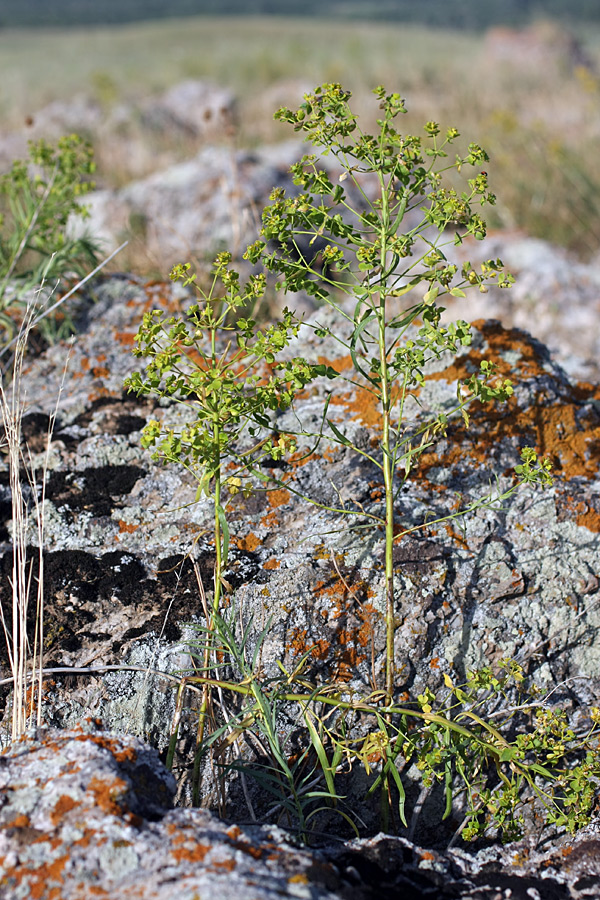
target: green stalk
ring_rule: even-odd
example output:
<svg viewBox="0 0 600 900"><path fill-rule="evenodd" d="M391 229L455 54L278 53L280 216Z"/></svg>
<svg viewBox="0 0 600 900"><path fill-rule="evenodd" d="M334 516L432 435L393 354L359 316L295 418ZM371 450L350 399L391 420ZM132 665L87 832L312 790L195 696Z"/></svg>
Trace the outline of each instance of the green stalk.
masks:
<svg viewBox="0 0 600 900"><path fill-rule="evenodd" d="M215 548L214 587L213 610L218 613L220 607L222 568L223 563L222 552L222 542L221 525L219 513L221 506L221 464L219 451L217 451L218 457L217 465L215 468L215 481L214 506L215 516L214 520ZM217 423L214 428L214 437L217 448L219 445L219 427Z"/></svg>
<svg viewBox="0 0 600 900"><path fill-rule="evenodd" d="M389 704L393 696L395 668L394 661L395 606L393 560L394 522L394 474L393 455L391 443L391 414L392 402L386 343L386 313L387 279L385 275L387 268L387 238L390 226L389 219L388 194L383 175L380 175L381 198L382 202L381 225L382 239L380 261L382 279L379 290L379 307L377 313L379 333L378 338L381 373L382 443L383 458L382 463L385 492L385 599L386 652L385 689Z"/></svg>
<svg viewBox="0 0 600 900"><path fill-rule="evenodd" d="M456 721L438 713L414 709L408 707L391 705L386 707L377 707L365 701L342 701L339 697L313 691L309 693L284 692L279 695L279 699L284 702L306 704L312 702L316 702L342 710L355 711L378 716L403 716L435 724L470 739L478 744L494 757L499 757L503 749L512 746L496 729L483 719L468 711L461 714L472 719L490 735L491 740L486 740ZM189 684L208 684L213 687L229 690L244 696L253 695L256 701L256 686L252 684L234 682L216 678L194 676L187 679ZM511 764L516 771L526 772L530 765L513 760Z"/></svg>
<svg viewBox="0 0 600 900"><path fill-rule="evenodd" d="M214 517L215 553L213 611L219 612L221 593L222 559L221 527L219 513L221 502L221 477L220 454L217 449L217 463L215 470ZM199 805L200 797L200 778L201 748L204 742L205 727L210 698L210 688L206 682L199 714L192 780L192 805L195 807ZM220 432L219 425L215 424L213 432L216 447L219 448L219 438ZM214 629L214 617L209 624L209 635L206 642L210 645ZM210 646L208 646L205 656L206 668L205 672L206 676L209 670Z"/></svg>
<svg viewBox="0 0 600 900"><path fill-rule="evenodd" d="M394 662L395 602L393 560L394 523L394 474L392 448L390 440L391 428L391 401L385 345L385 321L380 322L380 348L382 387L381 401L382 405L383 421L382 449L383 453L383 472L385 491L385 582L386 608L385 618L386 626L386 660L385 691L390 703L393 696L395 667ZM386 315L383 310L382 318Z"/></svg>

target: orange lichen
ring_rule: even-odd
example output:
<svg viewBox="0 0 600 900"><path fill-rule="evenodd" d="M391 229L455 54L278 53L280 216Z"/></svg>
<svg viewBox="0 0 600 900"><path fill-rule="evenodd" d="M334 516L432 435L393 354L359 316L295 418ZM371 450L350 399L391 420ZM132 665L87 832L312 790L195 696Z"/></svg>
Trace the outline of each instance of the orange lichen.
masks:
<svg viewBox="0 0 600 900"><path fill-rule="evenodd" d="M89 782L88 789L94 796L95 804L103 811L110 814L118 816L122 815L124 809L117 801L124 793L127 787L126 783L123 779L116 778L111 781L102 780L95 776Z"/></svg>
<svg viewBox="0 0 600 900"><path fill-rule="evenodd" d="M285 489L278 489L267 492L267 498L270 508L277 508L290 502L290 493Z"/></svg>
<svg viewBox="0 0 600 900"><path fill-rule="evenodd" d="M117 331L114 335L115 340L127 347L131 347L135 344L136 332L131 332L125 331L121 332Z"/></svg>
<svg viewBox="0 0 600 900"><path fill-rule="evenodd" d="M69 859L68 854L49 863L38 865L31 869L24 866L4 867L2 880L5 885L11 882L19 884L27 880L28 896L32 900L60 900L63 895L62 887L56 886L49 887L53 882L62 884L64 869Z"/></svg>
<svg viewBox="0 0 600 900"><path fill-rule="evenodd" d="M281 564L280 561L274 558L271 558L264 563L263 568L267 570L274 570L279 569Z"/></svg>
<svg viewBox="0 0 600 900"><path fill-rule="evenodd" d="M77 805L75 800L68 795L61 795L58 800L50 816L51 820L54 825L58 824L62 817Z"/></svg>
<svg viewBox="0 0 600 900"><path fill-rule="evenodd" d="M419 471L424 474L430 467L451 466L469 457L482 462L488 457L490 449L506 437L517 437L534 446L541 455L550 457L557 473L567 480L580 476L589 477L597 471L600 460L600 418L589 400L600 399L600 387L584 384L574 386L562 386L560 402L552 403L541 393L537 402L522 410L514 397L497 407L475 403L471 408L471 432L461 423L452 425L452 439L442 456L432 452L424 453ZM505 329L497 324L476 322L488 345L488 350L471 352L429 378L451 381L467 378L477 370L482 359L488 359L497 365L500 377L511 377L515 380L531 377L553 378L546 370L535 345L518 329ZM515 365L508 364L501 354L507 350L520 352L520 357Z"/></svg>
<svg viewBox="0 0 600 900"><path fill-rule="evenodd" d="M264 853L263 849L259 847L255 847L248 843L239 841L235 843L235 847L241 851L252 857L253 859L258 860L262 859Z"/></svg>
<svg viewBox="0 0 600 900"><path fill-rule="evenodd" d="M65 740L73 739L79 741L90 741L97 746L104 748L110 751L117 762L135 762L137 759L137 752L134 747L130 746L121 747L117 739L100 735L90 734L82 731L79 725L72 730L77 730L81 732L74 737L68 735ZM95 719L93 723L101 725L101 720Z"/></svg>
<svg viewBox="0 0 600 900"><path fill-rule="evenodd" d="M261 539L251 532L245 537L237 540L238 547L242 550L248 552L253 552L257 550L261 543Z"/></svg>
<svg viewBox="0 0 600 900"><path fill-rule="evenodd" d="M304 450L297 450L287 457L287 463L291 469L300 468L307 464L310 461L316 458L317 454L309 454Z"/></svg>
<svg viewBox="0 0 600 900"><path fill-rule="evenodd" d="M179 845L172 848L170 852L172 857L178 862L203 862L207 854L211 849L209 845L194 842L190 837L184 834L178 834L174 839L174 844ZM185 846L180 845L185 844Z"/></svg>
<svg viewBox="0 0 600 900"><path fill-rule="evenodd" d="M596 473L600 462L600 418L590 400L600 400L600 387L583 383L576 386L560 385L560 401L554 402L540 392L539 401L522 410L514 397L499 407L476 402L470 407L471 428L467 429L462 422L451 424L451 439L446 445L441 455L433 449L423 454L420 465L413 477L425 477L430 469L452 467L468 458L483 463L489 459L490 450L504 438L519 438L522 445L531 444L542 455L550 458L556 471L564 478L589 477ZM536 344L523 332L517 329L507 329L496 323L479 321L474 323L484 337L485 345L482 349L473 349L455 360L443 370L427 376L428 380L464 381L478 371L482 360L487 359L494 363L501 378L510 378L514 381L535 378L547 380L554 378ZM372 427L378 427L382 415L376 396L365 389L352 387L348 392L335 394L331 401L333 405L343 405L353 417ZM321 360L341 371L351 368L351 359L345 357L337 361ZM599 525L591 514L586 520L596 531ZM508 351L519 355L516 363L505 358Z"/></svg>
<svg viewBox="0 0 600 900"><path fill-rule="evenodd" d="M595 508L585 501L577 500L570 496L561 496L562 508L572 514L577 524L586 528L595 533L600 533L600 514Z"/></svg>
<svg viewBox="0 0 600 900"><path fill-rule="evenodd" d="M236 866L236 863L234 859L227 859L229 860L216 861L212 862L209 868L215 871L226 871L230 872L234 870Z"/></svg>
<svg viewBox="0 0 600 900"><path fill-rule="evenodd" d="M103 366L96 366L91 369L91 373L94 378L107 378L110 373L108 368Z"/></svg>
<svg viewBox="0 0 600 900"><path fill-rule="evenodd" d="M120 519L118 523L120 533L132 533L139 529L140 525L136 524L128 523Z"/></svg>
<svg viewBox="0 0 600 900"><path fill-rule="evenodd" d="M353 386L351 391L337 394L332 396L331 405L342 405L352 414L350 418L359 420L364 424L373 428L377 428L381 422L381 408L377 397L370 391L364 388Z"/></svg>
<svg viewBox="0 0 600 900"><path fill-rule="evenodd" d="M278 525L279 519L278 513L274 510L261 518L261 525L266 528L274 528Z"/></svg>
<svg viewBox="0 0 600 900"><path fill-rule="evenodd" d="M288 644L289 649L297 656L307 652L314 658L329 662L333 677L341 681L346 681L353 677L356 667L367 658L367 653L363 651L372 643L374 634L374 622L378 614L373 605L365 600L373 595L373 589L361 580L351 579L351 584L337 573L330 581L318 581L314 589L315 596L326 601L328 606L319 610L323 620L333 623L333 632L330 640L322 639L310 641L307 630L298 628L292 631ZM338 565L343 564L343 560Z"/></svg>
<svg viewBox="0 0 600 900"><path fill-rule="evenodd" d="M455 542L459 546L464 549L469 549L469 546L463 535L456 531L449 523L445 523L444 528L449 538Z"/></svg>
<svg viewBox="0 0 600 900"><path fill-rule="evenodd" d="M6 823L5 828L23 828L30 827L30 819L28 815L24 814L18 814L15 819L10 821L11 822Z"/></svg>
<svg viewBox="0 0 600 900"><path fill-rule="evenodd" d="M334 360L330 360L324 356L318 356L318 364L329 366L339 373L346 371L351 371L354 367L354 365L351 354L346 354L348 355L338 357Z"/></svg>

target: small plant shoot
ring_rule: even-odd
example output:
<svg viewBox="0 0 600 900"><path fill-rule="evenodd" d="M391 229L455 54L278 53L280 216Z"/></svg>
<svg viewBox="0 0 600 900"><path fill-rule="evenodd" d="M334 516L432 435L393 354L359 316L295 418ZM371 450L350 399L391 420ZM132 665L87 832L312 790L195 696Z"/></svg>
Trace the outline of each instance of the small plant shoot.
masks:
<svg viewBox="0 0 600 900"><path fill-rule="evenodd" d="M15 160L10 171L0 177L0 327L4 332L1 342L6 343L17 331L33 291L44 283L52 290L65 279L82 277L98 263L98 246L88 237L73 238L68 234L67 224L70 217L85 218L88 213L79 200L95 186L90 179L95 169L92 150L79 136L72 135L60 138L55 147L45 141L30 142L29 160ZM46 338L62 335L56 318L44 324Z"/></svg>

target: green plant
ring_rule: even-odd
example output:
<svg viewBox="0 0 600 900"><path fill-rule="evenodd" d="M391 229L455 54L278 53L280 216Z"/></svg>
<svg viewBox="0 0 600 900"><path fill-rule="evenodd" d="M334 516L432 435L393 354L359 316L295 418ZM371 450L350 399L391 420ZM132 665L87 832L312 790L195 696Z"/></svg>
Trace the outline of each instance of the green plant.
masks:
<svg viewBox="0 0 600 900"><path fill-rule="evenodd" d="M15 160L10 171L0 178L0 324L5 332L4 343L11 339L28 304L28 295L44 283L54 286L74 276L81 277L97 264L97 246L89 237L69 237L67 225L71 217L85 218L87 211L78 201L94 186L89 177L94 171L92 149L80 138L74 135L60 138L55 148L44 140L30 144L29 160Z"/></svg>
<svg viewBox="0 0 600 900"><path fill-rule="evenodd" d="M437 123L427 122L424 138L398 133L394 121L405 110L399 95L376 89L381 111L376 135L362 132L349 105L350 94L336 84L326 84L307 97L299 111L281 110L276 116L304 132L315 148L337 157L342 172L336 185L312 153L291 168L301 193L290 197L277 188L263 214L262 238L247 249L246 258L277 276L286 292L305 291L335 309L340 327L312 326L318 337L336 340L353 361L351 376L298 358L283 362L278 355L301 326L286 309L281 322L261 332L241 308L261 296L266 276L252 276L243 290L226 254L218 258L212 287L183 319L164 320L159 311L147 314L138 335L137 356L150 358L145 376L135 373L127 382L129 389L182 402L191 408L192 420L182 426L151 421L143 438L157 458L189 467L213 502L216 557L213 601L198 649L199 671L186 680L214 690L228 689L244 698L239 714L205 738L208 692L200 709L200 747L212 744L229 731L237 736L257 728L270 749L271 761L262 772L264 783L288 793L284 810L295 815L303 834L322 803L339 811L335 780L338 770L358 759L370 773L373 757L379 761L374 786L382 789L384 821L388 825L394 791L399 799L399 818L405 824L402 768L415 759L429 782L442 778L450 811L457 777L466 793L467 836L481 831L480 814L511 835L518 803L536 797L546 808L548 821L564 815L568 827L580 825L589 813L590 798L577 793L577 803L561 802L581 776L577 754L590 743L587 736L554 740L551 728L543 739L524 744L504 737L513 715L495 727L483 717L489 696L503 692L507 683L489 673L472 675L467 685L457 689L448 678L445 698L428 694L401 708L395 701L394 635L397 620L393 545L411 532L504 501L523 484L550 484L549 463L524 447L511 486L434 520L403 528L396 520L396 500L424 454L446 432L452 418L461 417L468 426L470 405L505 401L513 391L509 380L499 378L492 364L483 360L480 371L458 386L453 405L424 414L409 428L405 412L409 397L418 403L428 362L458 354L471 340L470 326L461 321L444 326L440 301L446 295L461 296L470 285L485 291L491 281L508 288L512 280L498 259L486 261L478 271L467 262L460 271L446 259L442 247L469 234L483 239L486 225L474 207L494 203L485 172L477 171L461 193L442 182L446 170L480 169L488 155L475 143L449 163L448 150L459 134L450 128L442 138ZM360 454L382 473L382 508L342 507L331 511L350 518L355 528L379 528L385 544L385 673L381 689L369 697L343 697L334 685L309 683L303 676L303 664L268 679L261 673L256 652L247 656L248 631L239 637L224 610L222 590L229 537L222 489L250 492L268 481L279 484L275 471L268 476L259 462L282 457L299 441L324 439ZM320 431L284 431L272 416L293 404L295 393L319 376L344 380L367 391L380 412L377 446L369 452L352 443L324 406ZM297 704L308 747L292 767L284 750L290 739L277 731L277 710L283 704ZM354 728L359 714L374 724L362 735ZM190 283L189 266L178 266L171 275ZM352 183L361 203L349 201L344 182ZM216 677L228 663L233 669L233 679ZM520 670L510 669L512 681L523 680ZM313 788L314 773L321 777L321 789ZM497 772L498 783L490 783L490 770ZM313 496L310 503L332 510ZM599 777L593 760L588 775ZM353 303L349 312L343 302L348 295Z"/></svg>
<svg viewBox="0 0 600 900"><path fill-rule="evenodd" d="M297 112L281 109L275 117L290 123L324 154L331 153L340 164L342 175L335 186L313 153L291 167L300 195L288 196L277 188L263 214L262 238L247 250L247 258L254 263L261 260L268 271L277 275L285 292L304 291L333 307L347 326L347 334L315 326L317 336L334 338L351 357L354 370L349 378L332 372L330 376L364 387L380 409L379 455L368 454L352 444L332 420L328 420L332 440L365 456L383 473L385 513L372 516L374 526L385 528L386 627L387 637L385 688L390 701L394 690L394 627L396 608L392 552L394 544L423 525L397 529L395 509L398 494L418 465L420 456L447 432L449 421L460 414L468 426L468 408L474 401L495 402L506 400L513 391L510 381L497 378L493 364L483 360L479 373L458 386L455 406L432 415L412 433L404 425L404 413L409 395L418 400L427 364L447 354L456 354L471 341L471 329L465 321L441 325L443 296L463 297L471 285L485 292L490 281L506 289L514 279L503 271L501 260L487 260L478 272L467 261L460 270L446 259L442 248L449 243L461 243L465 234L484 239L486 224L474 207L495 203L495 196L489 192L486 173L480 171L467 181L467 190L460 193L443 185L441 176L449 170L480 167L489 157L477 144L469 144L468 153L448 163L448 150L459 134L451 127L442 138L438 123L427 122L424 138L399 133L394 122L405 109L401 96L376 88L381 114L376 135L362 132L349 105L350 94L336 84L327 84L308 97ZM549 484L549 465L528 448L523 451L515 483L494 501L502 502L523 483ZM359 206L351 204L344 189L348 178L364 201ZM398 311L397 300L421 290L422 298ZM416 222L404 230L405 220L413 212L421 213ZM352 298L353 312L348 314L343 305L344 295ZM363 184L369 177L376 187L368 195ZM454 518L476 508L481 501L449 517Z"/></svg>
<svg viewBox="0 0 600 900"><path fill-rule="evenodd" d="M428 689L411 704L386 703L382 692L357 697L340 695L339 685L313 684L304 675L308 654L289 672L279 663L280 673L267 677L260 671L259 656L268 625L256 639L251 636L251 622L240 634L232 612L222 615L216 612L210 627L199 628L201 636L194 648L199 653L216 646L233 671L234 678L223 679L216 673L186 677L184 684L197 684L231 692L242 698L241 706L205 740L205 749L215 746L220 760L227 745L249 732L262 737L263 762L224 765L228 771L250 772L276 803L275 810L306 839L310 838L312 820L321 813L339 814L357 834L358 813L340 808L344 800L335 784L339 774L349 774L358 762L372 778L369 795L381 787L386 816L391 810L391 785L395 786L400 823L406 826L406 795L402 775L413 763L420 772L426 792L440 784L445 800L444 820L450 816L458 800L465 816L457 834L468 841L495 831L506 841L521 836L526 808L572 833L589 822L600 782L600 765L597 757L600 711L592 707L587 728L577 734L569 725L564 710L549 708L537 689L527 688L523 668L512 660L501 660L495 672L488 666L468 674L467 682L456 686L446 674L445 687L436 694ZM302 727L304 747L297 751L291 742Z"/></svg>
<svg viewBox="0 0 600 900"><path fill-rule="evenodd" d="M197 499L204 494L212 501L216 553L211 618L220 610L229 548L229 533L223 496L251 490L249 476L263 477L259 466L262 459L279 459L294 446L293 438L261 436L271 425L270 414L289 408L295 392L325 370L321 366L309 366L302 358L280 363L277 357L301 327L286 309L280 322L261 331L252 317L244 317L264 295L266 276L257 274L241 289L238 274L230 269L230 254L221 252L216 261L212 281L207 291L197 286L201 302L190 307L184 320L173 316L166 319L158 310L146 314L137 337L136 356L151 359L143 376L136 371L126 382L126 387L140 395L159 394L187 407L192 415L183 427L153 420L144 428L143 446L154 448L153 458L183 464L198 481ZM170 276L189 285L197 281L188 264L176 266ZM199 738L201 742L209 701L206 695L201 709ZM212 650L208 647L203 669L209 670Z"/></svg>

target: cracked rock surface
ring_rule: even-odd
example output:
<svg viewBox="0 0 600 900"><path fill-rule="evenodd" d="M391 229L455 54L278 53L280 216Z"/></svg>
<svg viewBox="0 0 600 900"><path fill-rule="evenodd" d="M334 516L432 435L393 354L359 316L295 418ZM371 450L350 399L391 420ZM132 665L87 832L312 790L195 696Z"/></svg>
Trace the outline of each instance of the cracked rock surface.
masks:
<svg viewBox="0 0 600 900"><path fill-rule="evenodd" d="M277 827L231 825L202 810L172 809L174 781L153 751L137 738L105 733L88 720L84 729L65 731L44 728L23 737L0 755L0 897L10 900L87 900L92 897L120 900L192 900L203 896L223 900L269 900L281 897L315 900L374 900L383 896L396 900L463 898L467 900L578 900L596 896L600 874L600 842L593 832L541 854L524 844L482 851L477 855L455 850L442 854L421 848L404 839L384 835L311 849L300 847L293 838Z"/></svg>
<svg viewBox="0 0 600 900"><path fill-rule="evenodd" d="M494 509L482 508L460 525L444 520L400 541L395 550L398 602L396 639L397 689L410 695L441 688L445 674L460 680L471 667L514 656L539 686L569 711L575 724L598 696L600 604L597 564L600 539L600 387L571 379L552 360L546 348L524 331L480 319L475 325L473 346L428 368L419 399L425 408L443 411L456 398L456 383L476 371L483 357L496 362L502 376L514 379L515 395L504 407L473 409L468 431L460 420L451 426L447 438L430 448L398 497L398 520L405 526L443 517L460 503L483 498L492 484L507 489L522 446L531 445L552 459L556 476L552 490L523 490ZM177 408L124 393L123 380L137 365L130 352L143 312L157 307L176 314L190 301L176 286L112 276L99 284L73 347L57 344L28 365L24 437L39 462L48 421L57 401L66 357L68 362L51 449L46 495L45 585L46 605L44 715L47 725L69 729L92 715L111 731L140 736L165 752L175 708L175 683L189 664L194 625L204 621L197 580L210 587L214 558L208 501L194 502L197 484L183 469L159 466L140 445L140 431L150 418L176 421ZM232 541L228 580L234 589L239 624L250 628L250 643L270 623L260 656L264 672L274 672L278 661L291 668L308 653L310 678L334 680L346 689L367 692L381 676L385 657L381 533L354 532L340 515L294 497L293 488L331 505L342 501L377 510L382 490L377 468L358 455L324 440L311 459L300 454L276 471L284 483L272 492L232 497L228 513ZM370 394L348 384L335 381L328 414L360 448L378 447L378 413ZM0 463L0 587L4 603L10 603L10 495L6 460ZM291 351L348 372L350 364L331 337L320 341L306 328ZM297 399L294 413L309 431L318 427L331 382L316 382ZM197 719L192 709L182 721L176 759L180 799L186 797ZM436 847L442 833L423 816L415 840ZM338 329L341 323L323 309L314 315L323 328ZM249 812L239 797L227 811L241 822ZM407 426L419 423L420 407L407 405ZM351 804L363 792L358 781L348 787ZM290 412L276 424L292 425ZM377 829L376 818L367 820L370 833ZM450 821L447 838L461 821ZM206 804L215 799L207 786Z"/></svg>

